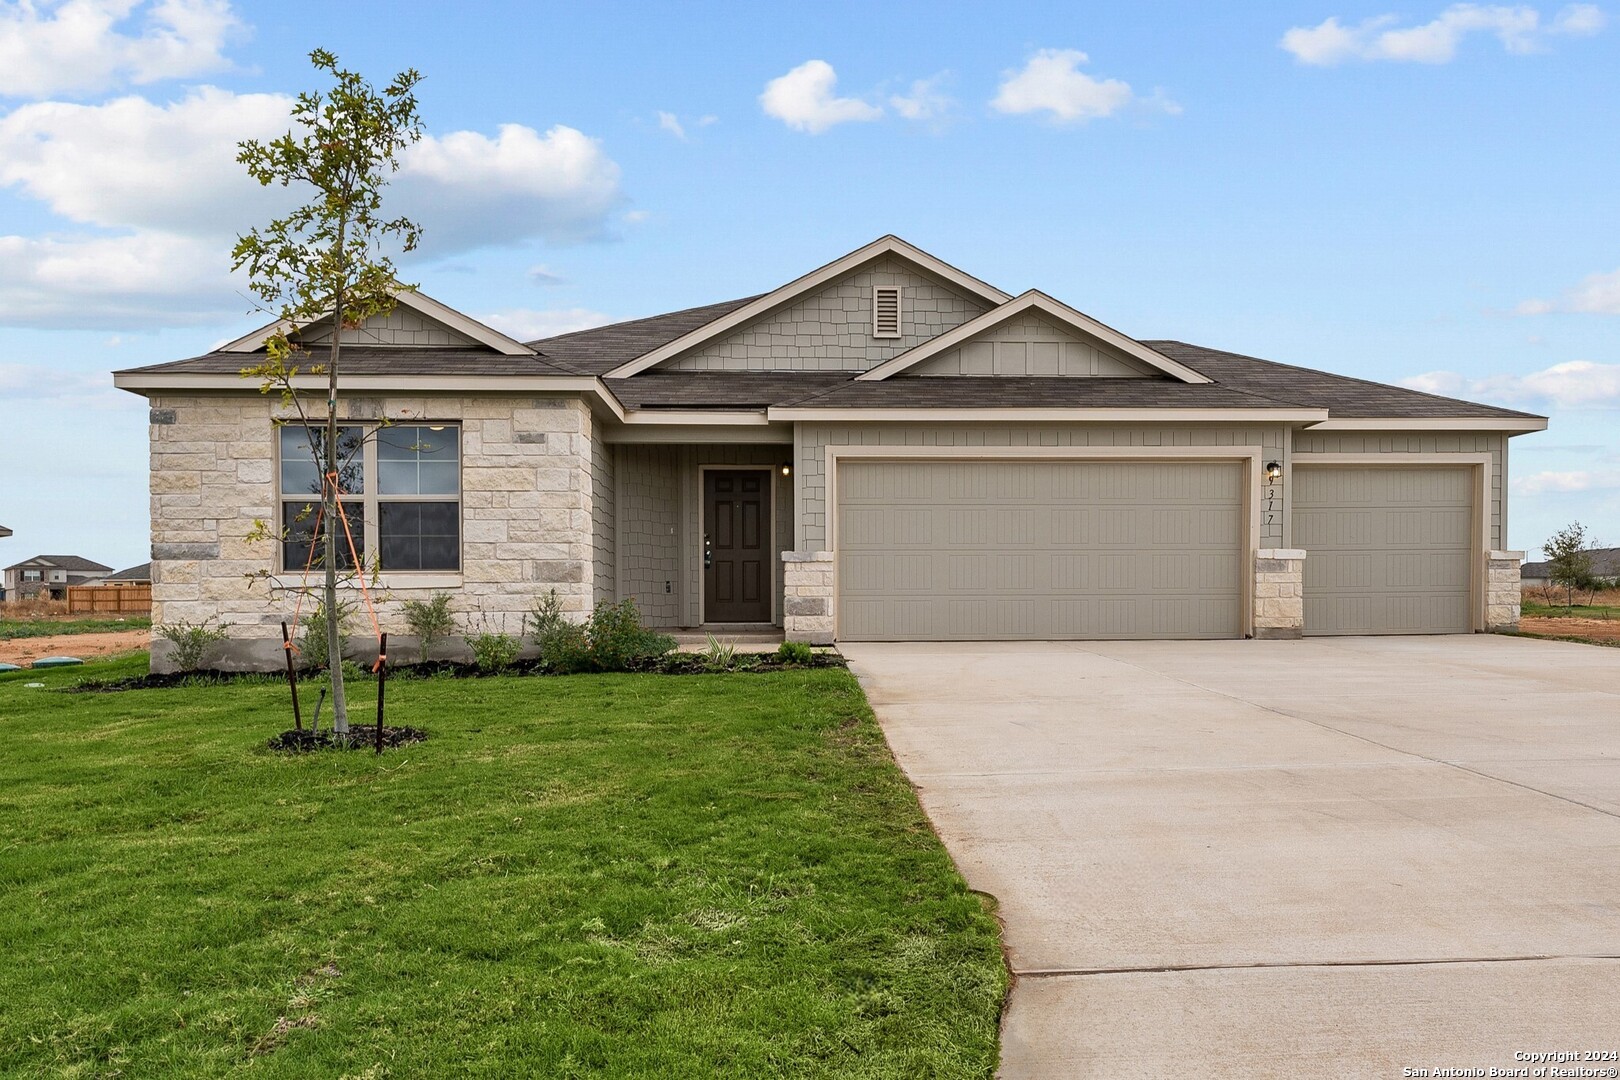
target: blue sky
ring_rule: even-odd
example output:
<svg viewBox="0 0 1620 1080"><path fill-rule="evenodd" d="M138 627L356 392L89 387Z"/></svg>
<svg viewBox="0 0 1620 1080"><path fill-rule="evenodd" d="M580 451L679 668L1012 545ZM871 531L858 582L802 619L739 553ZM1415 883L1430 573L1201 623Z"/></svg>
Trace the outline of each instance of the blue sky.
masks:
<svg viewBox="0 0 1620 1080"><path fill-rule="evenodd" d="M406 271L430 295L524 337L760 292L890 231L1013 293L1036 286L1135 336L1171 338L1548 413L1552 430L1514 440L1510 544L1534 551L1551 530L1579 517L1610 545L1620 543L1620 139L1620 16L1597 5L1306 3L672 5L482 4L459 7L344 4L348 41L329 32L331 5L211 0L0 2L0 501L1 565L41 552L78 553L120 567L146 558L145 402L110 388L109 370L197 354L260 323L224 270L231 238L277 209L231 162L233 141L284 126L286 96L317 84L304 56L320 45L379 82L413 65L429 134L392 193L426 230L427 245Z"/></svg>

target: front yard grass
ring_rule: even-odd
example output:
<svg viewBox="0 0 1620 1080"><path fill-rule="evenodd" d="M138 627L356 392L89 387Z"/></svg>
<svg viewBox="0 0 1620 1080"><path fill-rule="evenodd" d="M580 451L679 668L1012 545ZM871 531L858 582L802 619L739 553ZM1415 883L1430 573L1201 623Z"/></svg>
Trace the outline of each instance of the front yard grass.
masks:
<svg viewBox="0 0 1620 1080"><path fill-rule="evenodd" d="M70 670L0 675L0 1075L213 1076L246 1067L261 1076L985 1077L993 1071L1004 974L994 921L957 875L893 762L855 682L844 670L709 676L628 675L391 681L388 721L428 728L430 741L395 751L279 756L262 747L289 723L285 685L251 683L104 694L56 692L88 675L107 679L144 673L144 656ZM375 700L369 681L351 691L357 720Z"/></svg>

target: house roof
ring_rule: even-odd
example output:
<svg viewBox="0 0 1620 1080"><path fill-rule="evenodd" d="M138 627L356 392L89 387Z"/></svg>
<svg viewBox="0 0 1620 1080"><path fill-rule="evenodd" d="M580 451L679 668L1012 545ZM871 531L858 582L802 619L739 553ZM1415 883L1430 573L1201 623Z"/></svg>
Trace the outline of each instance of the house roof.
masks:
<svg viewBox="0 0 1620 1080"><path fill-rule="evenodd" d="M9 537L13 535L13 531L9 528L4 526L0 526L0 538Z"/></svg>
<svg viewBox="0 0 1620 1080"><path fill-rule="evenodd" d="M621 420L625 409L793 410L795 415L816 410L1117 409L1265 411L1303 421L1367 427L1391 420L1431 426L1465 427L1471 423L1520 432L1546 426L1544 418L1528 413L1451 398L1173 340L1132 339L1033 289L1014 298L888 235L771 292L540 339L509 348L348 345L344 351L344 374L374 378L370 388L403 377L416 389L433 389L435 378L458 390L477 390L484 380L525 378L524 390L592 391ZM867 371L692 371L657 366L697 344L721 336L865 264L892 254L992 305L991 311ZM918 361L1026 309L1036 309L1130 354L1158 374L1132 378L920 375L911 370ZM251 363L243 352L255 334L201 356L116 372L120 385L136 390L165 388L171 376L182 386L213 388ZM419 294L411 294L410 306L433 305L432 316L449 325L456 313ZM322 350L315 348L308 363L319 364Z"/></svg>
<svg viewBox="0 0 1620 1080"><path fill-rule="evenodd" d="M106 576L103 580L108 581L122 581L145 582L151 580L151 564L149 562L127 568Z"/></svg>
<svg viewBox="0 0 1620 1080"><path fill-rule="evenodd" d="M26 568L51 568L72 571L94 572L111 571L111 567L75 555L39 555L5 568L7 570Z"/></svg>
<svg viewBox="0 0 1620 1080"><path fill-rule="evenodd" d="M1600 577L1620 577L1620 548L1589 549L1586 553L1592 557L1592 573ZM1550 563L1546 561L1525 562L1520 569L1521 577L1550 577Z"/></svg>

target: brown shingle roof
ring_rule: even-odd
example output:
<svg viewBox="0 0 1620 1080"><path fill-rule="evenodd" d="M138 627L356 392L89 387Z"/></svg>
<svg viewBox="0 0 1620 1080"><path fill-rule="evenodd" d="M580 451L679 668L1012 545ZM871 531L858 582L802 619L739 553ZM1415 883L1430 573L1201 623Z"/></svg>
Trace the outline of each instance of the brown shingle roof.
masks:
<svg viewBox="0 0 1620 1080"><path fill-rule="evenodd" d="M75 555L39 555L5 568L7 570L16 569L25 567L32 568L36 565L71 571L89 572L110 571L111 567Z"/></svg>
<svg viewBox="0 0 1620 1080"><path fill-rule="evenodd" d="M1460 400L1171 340L1143 340L1146 345L1214 380L1210 385L1185 384L1169 378L1107 379L1044 377L932 377L900 375L881 381L855 381L855 372L745 372L652 370L626 379L605 380L610 389L627 407L761 409L771 406L878 408L1066 407L1168 408L1325 408L1336 418L1493 418L1540 419L1533 414ZM344 350L343 371L355 375L432 375L455 376L578 375L601 376L756 299L748 297L528 342L538 356L506 356L475 348L390 348L350 346ZM130 371L235 375L254 358L246 354L214 353Z"/></svg>

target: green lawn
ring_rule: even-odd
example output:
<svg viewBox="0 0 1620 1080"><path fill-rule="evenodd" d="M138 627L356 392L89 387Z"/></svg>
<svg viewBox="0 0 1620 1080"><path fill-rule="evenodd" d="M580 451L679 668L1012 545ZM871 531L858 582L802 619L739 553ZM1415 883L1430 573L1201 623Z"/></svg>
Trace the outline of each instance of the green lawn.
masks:
<svg viewBox="0 0 1620 1080"><path fill-rule="evenodd" d="M151 619L146 616L127 616L123 617L103 617L72 619L29 618L25 619L10 619L0 618L0 640L28 638L68 634L107 632L151 628Z"/></svg>
<svg viewBox="0 0 1620 1080"><path fill-rule="evenodd" d="M57 692L81 677L140 674L144 656L71 670L0 675L0 1075L160 1077L225 1074L247 1066L259 1076L988 1077L1005 981L994 921L957 876L890 756L853 678L841 670L719 676L646 675L406 680L389 683L390 721L428 728L430 741L395 751L284 757L261 748L286 723L285 687L267 683L99 694ZM354 689L359 714L375 701L369 681Z"/></svg>
<svg viewBox="0 0 1620 1080"><path fill-rule="evenodd" d="M1521 603L1521 615L1537 617L1567 617L1601 619L1620 619L1620 605L1584 605L1578 604L1567 607L1561 604L1546 604L1526 600Z"/></svg>

